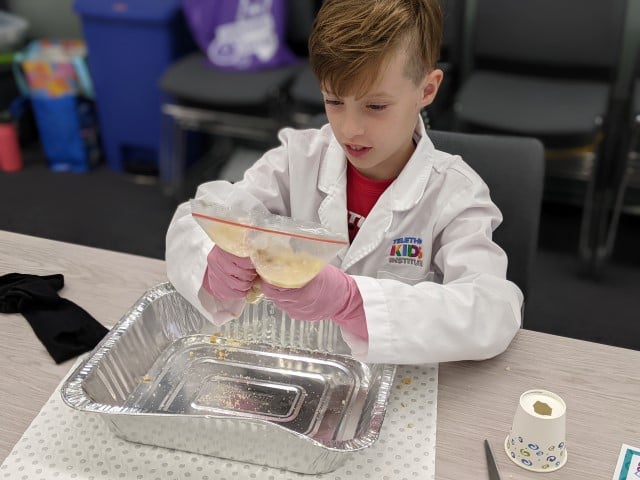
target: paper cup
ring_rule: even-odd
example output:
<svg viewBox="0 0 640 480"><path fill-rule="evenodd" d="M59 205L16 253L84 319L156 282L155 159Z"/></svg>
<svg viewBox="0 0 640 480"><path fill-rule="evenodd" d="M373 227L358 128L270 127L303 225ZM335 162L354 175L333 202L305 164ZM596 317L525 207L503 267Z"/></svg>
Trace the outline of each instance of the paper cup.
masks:
<svg viewBox="0 0 640 480"><path fill-rule="evenodd" d="M565 439L566 427L566 405L560 396L545 390L530 390L523 393L520 397L510 432L505 441L505 450L509 458L515 463L521 467L531 471L542 472L550 472L559 469L566 463L567 455Z"/></svg>

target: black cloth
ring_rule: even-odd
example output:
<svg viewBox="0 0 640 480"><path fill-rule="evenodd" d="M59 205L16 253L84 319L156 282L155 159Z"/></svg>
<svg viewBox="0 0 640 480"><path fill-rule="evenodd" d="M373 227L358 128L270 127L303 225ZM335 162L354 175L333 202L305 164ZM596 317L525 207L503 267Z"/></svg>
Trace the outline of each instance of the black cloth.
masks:
<svg viewBox="0 0 640 480"><path fill-rule="evenodd" d="M64 278L62 274L56 274L42 276L18 273L10 273L0 277L0 313L21 313L30 324L34 332L57 364L79 355L94 348L106 334L108 330L87 312L76 304L59 296L58 292L64 285Z"/></svg>

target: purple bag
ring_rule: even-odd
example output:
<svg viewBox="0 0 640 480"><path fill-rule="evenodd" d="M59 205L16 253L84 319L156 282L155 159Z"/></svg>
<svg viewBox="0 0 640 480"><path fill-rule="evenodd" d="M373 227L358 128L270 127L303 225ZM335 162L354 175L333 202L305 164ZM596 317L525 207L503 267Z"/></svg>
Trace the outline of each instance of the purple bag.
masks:
<svg viewBox="0 0 640 480"><path fill-rule="evenodd" d="M295 63L297 58L284 42L286 22L285 0L182 0L182 6L188 24L197 44L206 54L211 64L221 69L241 71L269 68Z"/></svg>

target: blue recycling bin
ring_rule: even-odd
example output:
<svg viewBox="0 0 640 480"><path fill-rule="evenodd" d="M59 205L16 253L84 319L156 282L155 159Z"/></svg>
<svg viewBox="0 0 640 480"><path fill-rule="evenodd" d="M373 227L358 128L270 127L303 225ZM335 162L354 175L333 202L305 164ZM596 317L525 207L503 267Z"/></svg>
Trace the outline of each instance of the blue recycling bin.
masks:
<svg viewBox="0 0 640 480"><path fill-rule="evenodd" d="M161 106L165 98L158 85L159 78L169 65L182 56L196 49L192 36L186 24L179 0L75 0L74 9L80 17L88 50L88 64L94 83L100 129L106 161L112 170L136 173L157 172L161 130Z"/></svg>

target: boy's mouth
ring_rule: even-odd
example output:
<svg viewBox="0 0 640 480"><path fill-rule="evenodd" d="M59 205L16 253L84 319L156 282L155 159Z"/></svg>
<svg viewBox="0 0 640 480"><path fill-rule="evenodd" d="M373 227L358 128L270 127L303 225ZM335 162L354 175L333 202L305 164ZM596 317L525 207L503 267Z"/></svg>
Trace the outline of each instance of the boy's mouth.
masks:
<svg viewBox="0 0 640 480"><path fill-rule="evenodd" d="M354 157L358 157L364 155L370 151L372 147L367 147L359 145L345 144L345 150L346 148L348 154Z"/></svg>

